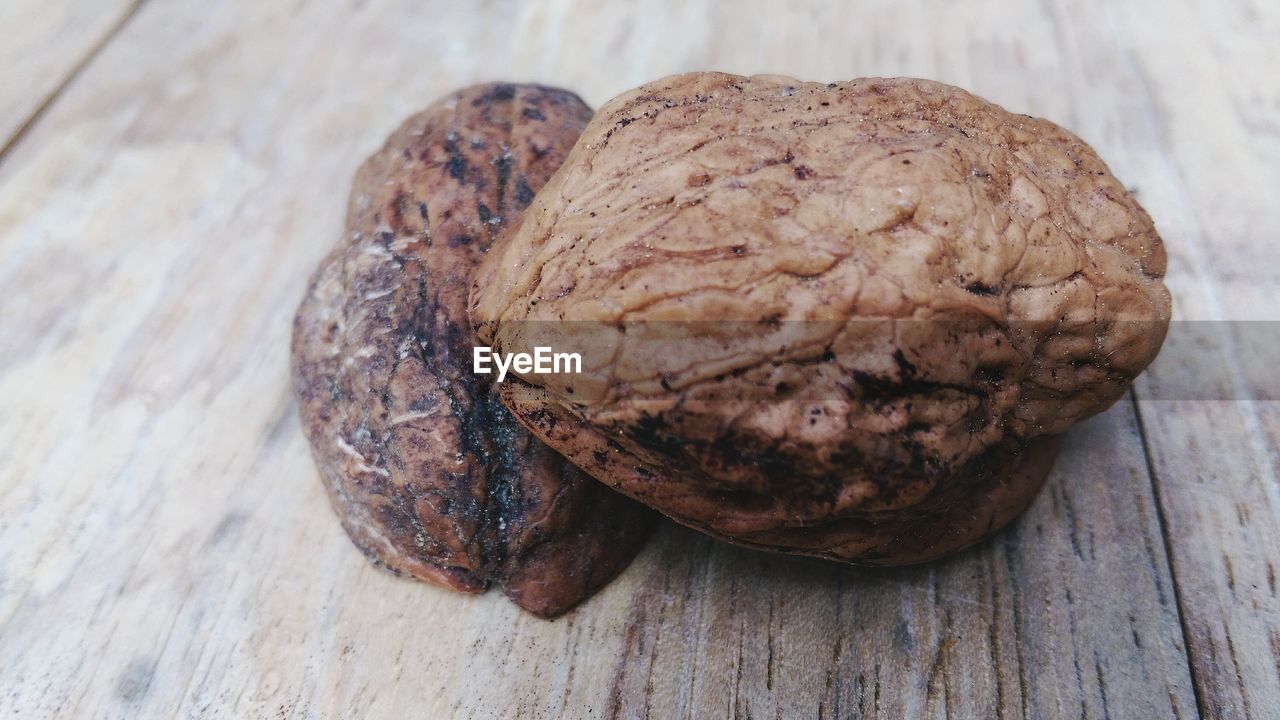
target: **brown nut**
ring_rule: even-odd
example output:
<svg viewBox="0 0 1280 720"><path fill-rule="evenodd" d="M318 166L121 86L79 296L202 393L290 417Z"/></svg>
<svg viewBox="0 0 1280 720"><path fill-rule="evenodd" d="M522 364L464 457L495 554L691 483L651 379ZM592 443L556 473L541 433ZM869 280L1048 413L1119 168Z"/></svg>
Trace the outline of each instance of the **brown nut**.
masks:
<svg viewBox="0 0 1280 720"><path fill-rule="evenodd" d="M350 537L369 557L395 571L463 591L478 592L496 580L519 606L544 617L560 614L597 590L631 560L653 523L651 511L601 486L529 435L511 418L484 377L470 373L472 335L465 311L471 273L502 228L521 212L564 159L592 112L567 91L525 85L495 84L464 89L408 120L358 171L351 197L345 236L317 270L295 320L293 350L294 383L304 427L333 503Z"/></svg>
<svg viewBox="0 0 1280 720"><path fill-rule="evenodd" d="M700 73L667 78L626 93L599 111L558 173L543 189L507 243L484 261L472 292L472 319L480 339L509 354L543 344L584 353L582 375L523 375L502 385L503 399L528 428L600 480L686 524L741 544L862 563L895 564L927 560L972 544L1008 522L1029 504L1050 470L1061 432L1115 402L1160 349L1170 316L1163 246L1148 216L1087 144L1048 121L1010 113L955 87L914 79L867 79L823 85L782 78Z"/></svg>

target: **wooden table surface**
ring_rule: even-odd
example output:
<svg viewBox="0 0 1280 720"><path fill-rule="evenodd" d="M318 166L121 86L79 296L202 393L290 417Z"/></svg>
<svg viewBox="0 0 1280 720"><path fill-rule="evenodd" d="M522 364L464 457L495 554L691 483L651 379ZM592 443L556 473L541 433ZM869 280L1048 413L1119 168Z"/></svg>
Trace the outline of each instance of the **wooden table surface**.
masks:
<svg viewBox="0 0 1280 720"><path fill-rule="evenodd" d="M474 598L395 578L368 565L344 535L328 506L301 433L288 383L288 329L309 273L339 235L352 171L405 116L459 85L498 78L572 87L595 106L634 84L692 68L779 73L815 80L910 74L959 84L1014 110L1052 118L1091 141L1154 216L1171 254L1168 279L1180 321L1280 320L1280 49L1280 6L1270 0L979 2L402 1L3 0L0 10L0 713L17 717L649 717L1280 718L1280 484L1280 403L1236 392L1232 372L1195 379L1202 393L1158 393L1162 362L1116 407L1074 429L1049 483L1028 514L994 540L945 562L887 572L796 561L733 548L667 525L617 581L577 611L551 623L523 614L496 592ZM1274 361L1239 354L1228 332L1203 348L1222 368Z"/></svg>

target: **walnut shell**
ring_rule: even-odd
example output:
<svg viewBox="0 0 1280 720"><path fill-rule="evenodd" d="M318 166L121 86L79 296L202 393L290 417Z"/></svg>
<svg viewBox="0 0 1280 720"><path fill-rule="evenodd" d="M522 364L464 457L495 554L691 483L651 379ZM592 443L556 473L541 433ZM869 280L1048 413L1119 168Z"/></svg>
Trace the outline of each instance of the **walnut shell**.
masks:
<svg viewBox="0 0 1280 720"><path fill-rule="evenodd" d="M317 270L295 319L293 345L294 383L304 427L333 504L352 540L371 558L399 573L474 593L496 580L519 606L544 617L560 614L594 592L628 563L652 527L652 512L596 483L524 431L501 404L486 378L470 373L472 335L466 312L470 275L500 231L520 214L567 154L592 112L570 92L536 86L497 84L465 88L406 121L357 172L344 237Z"/></svg>
<svg viewBox="0 0 1280 720"><path fill-rule="evenodd" d="M692 527L746 545L862 563L893 564L927 560L972 544L1011 520L1032 500L1052 465L1059 437L1071 424L1114 403L1160 349L1170 316L1163 245L1148 216L1087 144L1050 122L1006 111L955 87L914 79L867 79L824 85L783 78L696 73L666 78L628 92L603 107L503 246L487 258L474 279L472 317L479 339L506 353L546 345L585 354L582 375L523 374L502 386L503 400L532 432L605 483Z"/></svg>

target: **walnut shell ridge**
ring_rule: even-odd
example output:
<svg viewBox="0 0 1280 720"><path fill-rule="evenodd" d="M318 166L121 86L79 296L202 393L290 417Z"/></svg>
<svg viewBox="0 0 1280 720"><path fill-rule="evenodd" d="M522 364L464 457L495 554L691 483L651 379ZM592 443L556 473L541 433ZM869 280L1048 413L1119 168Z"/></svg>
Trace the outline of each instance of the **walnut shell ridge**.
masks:
<svg viewBox="0 0 1280 720"><path fill-rule="evenodd" d="M861 563L894 564L925 561L970 545L1007 523L1029 505L1051 468L1062 432L1114 403L1159 351L1171 316L1163 245L1148 215L1087 144L1051 122L1009 112L953 86L915 79L865 79L821 85L781 77L694 73L662 79L628 92L603 107L503 245L486 258L473 280L471 317L479 339L503 352L526 352L539 344L584 352L583 375L523 375L501 387L503 400L527 428L604 483L699 530L745 545Z"/></svg>

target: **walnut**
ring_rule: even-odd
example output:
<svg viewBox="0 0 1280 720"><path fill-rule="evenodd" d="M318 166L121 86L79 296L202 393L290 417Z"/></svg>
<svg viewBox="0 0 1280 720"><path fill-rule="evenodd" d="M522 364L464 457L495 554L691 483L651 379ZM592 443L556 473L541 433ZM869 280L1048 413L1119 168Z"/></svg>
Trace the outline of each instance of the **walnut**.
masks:
<svg viewBox="0 0 1280 720"><path fill-rule="evenodd" d="M487 379L469 372L472 332L465 312L471 272L502 229L516 219L566 155L592 113L568 91L498 83L464 89L408 120L358 171L350 201L346 234L315 274L294 324L293 371L303 424L333 504L351 538L369 557L399 573L474 593L496 580L518 605L538 615L555 616L594 592L630 561L652 525L652 512L596 483L525 432L502 406Z"/></svg>
<svg viewBox="0 0 1280 720"><path fill-rule="evenodd" d="M582 375L522 375L501 385L503 400L533 433L601 481L691 527L745 545L861 563L894 564L927 560L972 544L1013 519L1032 500L1052 465L1060 436L1070 425L1113 404L1160 349L1170 316L1164 249L1149 217L1087 144L1050 122L1005 111L958 88L914 79L867 79L824 85L783 78L697 73L667 78L628 92L602 108L503 246L487 257L474 279L472 317L479 339L508 354L547 344L585 353Z"/></svg>

